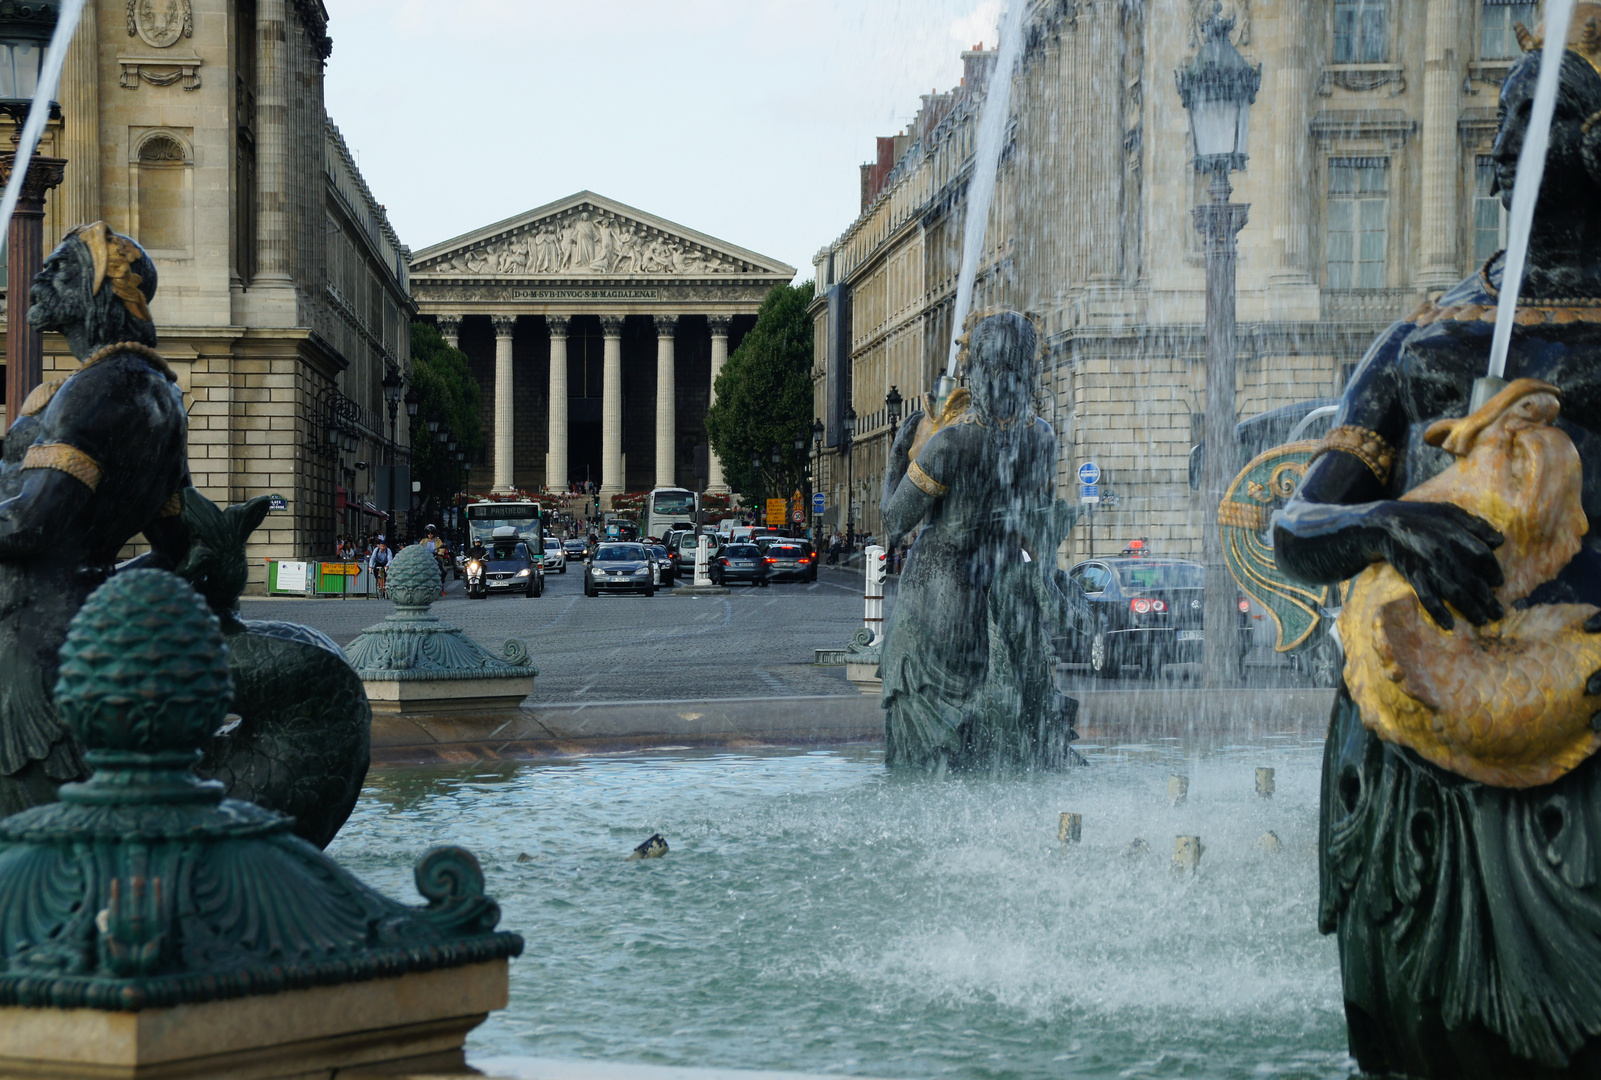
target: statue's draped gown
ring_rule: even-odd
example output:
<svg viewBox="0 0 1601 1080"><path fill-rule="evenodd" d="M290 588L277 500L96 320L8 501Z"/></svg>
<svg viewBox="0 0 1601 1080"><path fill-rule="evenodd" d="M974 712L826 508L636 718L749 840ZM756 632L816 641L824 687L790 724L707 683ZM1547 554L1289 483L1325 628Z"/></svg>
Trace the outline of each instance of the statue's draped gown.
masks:
<svg viewBox="0 0 1601 1080"><path fill-rule="evenodd" d="M0 816L55 798L55 786L86 774L81 755L57 716L52 699L60 649L71 619L89 593L107 577L122 546L161 515L173 513L172 497L186 481L186 421L181 391L163 364L124 350L74 372L35 414L21 416L7 433L0 471ZM88 456L101 470L94 488L57 469L21 468L28 447L62 444Z"/></svg>

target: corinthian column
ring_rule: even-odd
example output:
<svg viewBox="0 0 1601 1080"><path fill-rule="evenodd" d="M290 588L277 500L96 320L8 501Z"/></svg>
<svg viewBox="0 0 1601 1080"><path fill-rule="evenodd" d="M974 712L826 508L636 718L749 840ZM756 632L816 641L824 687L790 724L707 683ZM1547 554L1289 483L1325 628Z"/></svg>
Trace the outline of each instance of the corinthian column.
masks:
<svg viewBox="0 0 1601 1080"><path fill-rule="evenodd" d="M451 348L459 348L459 332L462 317L458 315L438 315L437 320L437 328L444 339Z"/></svg>
<svg viewBox="0 0 1601 1080"><path fill-rule="evenodd" d="M288 179L289 139L287 0L258 0L256 29L257 41L256 135L257 187L256 271L251 287L293 287L290 272L290 195Z"/></svg>
<svg viewBox="0 0 1601 1080"><path fill-rule="evenodd" d="M621 345L622 316L600 316L603 335L602 471L600 491L602 510L610 508L604 500L609 496L622 493L626 488L623 473L621 382L622 378Z"/></svg>
<svg viewBox="0 0 1601 1080"><path fill-rule="evenodd" d="M101 219L100 99L99 88L99 42L96 4L85 5L69 51L59 90L64 119L61 155L71 163L61 190L57 224L64 229Z"/></svg>
<svg viewBox="0 0 1601 1080"><path fill-rule="evenodd" d="M716 381L727 359L728 351L728 336L731 320L729 316L720 315L707 317L711 335L711 384L708 407L716 403ZM723 466L719 458L708 446L708 474L706 490L712 493L728 493L728 486L724 478Z"/></svg>
<svg viewBox="0 0 1601 1080"><path fill-rule="evenodd" d="M657 347L656 436L655 469L656 487L676 487L675 455L676 427L675 345L674 337L677 323L677 316L656 316L654 320L658 339Z"/></svg>
<svg viewBox="0 0 1601 1080"><path fill-rule="evenodd" d="M568 316L547 316L546 321L550 335L549 422L546 479L546 489L553 491L565 491L568 484L568 421L567 350Z"/></svg>
<svg viewBox="0 0 1601 1080"><path fill-rule="evenodd" d="M514 494L516 490L514 479L514 405L513 340L516 317L495 316L492 321L496 337L494 455L494 492L501 494Z"/></svg>
<svg viewBox="0 0 1601 1080"><path fill-rule="evenodd" d="M1458 118L1461 80L1451 46L1458 31L1456 5L1450 0L1430 0L1426 15L1425 36L1421 241L1420 263L1416 269L1415 287L1425 292L1451 288L1461 276L1457 255L1458 226L1457 221Z"/></svg>

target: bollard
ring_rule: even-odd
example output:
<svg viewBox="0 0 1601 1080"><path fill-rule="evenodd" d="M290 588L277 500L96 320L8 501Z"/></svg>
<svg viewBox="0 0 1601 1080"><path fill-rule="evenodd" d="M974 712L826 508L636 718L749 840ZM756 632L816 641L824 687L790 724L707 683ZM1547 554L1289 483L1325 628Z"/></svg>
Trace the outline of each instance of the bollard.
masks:
<svg viewBox="0 0 1601 1080"><path fill-rule="evenodd" d="M1263 798L1271 798L1275 790L1275 770L1270 767L1258 767L1255 772L1255 788L1257 795Z"/></svg>
<svg viewBox="0 0 1601 1080"><path fill-rule="evenodd" d="M1264 852L1278 852L1282 850L1283 846L1282 842L1275 832L1270 830L1262 835L1255 843L1256 848Z"/></svg>
<svg viewBox="0 0 1601 1080"><path fill-rule="evenodd" d="M1062 812L1059 817L1059 823L1058 840L1063 844L1080 842L1081 838L1082 815L1080 813Z"/></svg>
<svg viewBox="0 0 1601 1080"><path fill-rule="evenodd" d="M1198 867L1205 848L1198 836L1176 836L1174 842L1173 866L1176 871L1195 871Z"/></svg>
<svg viewBox="0 0 1601 1080"><path fill-rule="evenodd" d="M864 624L873 635L872 645L878 645L882 639L883 607L883 595L886 572L886 550L878 545L869 545L865 551L865 605Z"/></svg>
<svg viewBox="0 0 1601 1080"><path fill-rule="evenodd" d="M1123 854L1125 858L1132 859L1150 854L1150 845L1142 838L1137 837L1126 847Z"/></svg>
<svg viewBox="0 0 1601 1080"><path fill-rule="evenodd" d="M1187 801L1188 777L1183 775L1174 774L1169 776L1168 787L1168 797L1171 804L1176 806L1183 804Z"/></svg>
<svg viewBox="0 0 1601 1080"><path fill-rule="evenodd" d="M698 537L695 558L694 586L705 587L712 584L709 574L709 562L710 558L709 545L709 537L703 533Z"/></svg>

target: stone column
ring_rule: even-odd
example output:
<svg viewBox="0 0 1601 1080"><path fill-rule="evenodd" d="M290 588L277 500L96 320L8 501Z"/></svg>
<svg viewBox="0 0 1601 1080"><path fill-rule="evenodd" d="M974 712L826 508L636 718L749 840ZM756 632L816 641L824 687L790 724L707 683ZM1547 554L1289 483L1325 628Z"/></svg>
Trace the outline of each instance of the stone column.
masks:
<svg viewBox="0 0 1601 1080"><path fill-rule="evenodd" d="M708 316L711 339L710 363L711 367L711 385L708 404L708 408L716 403L716 381L727 359L728 353L728 333L732 318L725 315ZM722 463L716 454L708 449L708 472L706 492L726 494L728 490Z"/></svg>
<svg viewBox="0 0 1601 1080"><path fill-rule="evenodd" d="M101 191L99 53L97 4L86 4L68 54L58 92L63 114L61 153L72 165L60 192L57 224L64 230L78 224L92 222L101 218Z"/></svg>
<svg viewBox="0 0 1601 1080"><path fill-rule="evenodd" d="M1314 287L1310 225L1315 196L1307 179L1313 174L1311 138L1309 128L1314 83L1318 68L1308 41L1308 4L1292 3L1281 8L1283 50L1278 64L1264 63L1266 98L1283 119L1277 129L1281 134L1265 152L1271 156L1280 198L1272 200L1269 228L1279 255L1278 264L1269 274L1268 283L1276 289L1295 286ZM1274 311L1277 317L1294 317L1292 312ZM1308 296L1315 316L1316 294Z"/></svg>
<svg viewBox="0 0 1601 1080"><path fill-rule="evenodd" d="M1426 14L1424 75L1421 245L1415 281L1416 288L1426 293L1451 288L1461 276L1457 253L1460 228L1457 218L1457 198L1459 158L1457 122L1459 112L1461 73L1455 70L1454 44L1458 29L1456 6L1451 0L1430 0Z"/></svg>
<svg viewBox="0 0 1601 1080"><path fill-rule="evenodd" d="M675 336L677 316L655 316L654 321L657 334L656 443L655 454L655 482L658 487L676 486L675 454L676 432Z"/></svg>
<svg viewBox="0 0 1601 1080"><path fill-rule="evenodd" d="M43 228L46 195L63 180L67 160L35 155L28 165L7 235L7 320L10 330L6 339L6 426L14 423L29 393L42 382L42 333L26 322L31 283L43 263ZM15 164L15 151L0 152L0 186L8 183Z"/></svg>
<svg viewBox="0 0 1601 1080"><path fill-rule="evenodd" d="M288 17L288 0L258 0L256 33L257 37L256 138L257 189L256 270L251 287L290 288L291 196L289 185Z"/></svg>
<svg viewBox="0 0 1601 1080"><path fill-rule="evenodd" d="M514 409L513 334L517 320L515 316L494 316L492 321L496 337L495 365L494 492L500 494L514 494L516 490L514 479Z"/></svg>
<svg viewBox="0 0 1601 1080"><path fill-rule="evenodd" d="M600 490L602 512L610 509L608 498L625 490L625 478L623 473L622 422L622 390L621 333L624 317L616 315L600 317L604 342L603 359L602 472Z"/></svg>
<svg viewBox="0 0 1601 1080"><path fill-rule="evenodd" d="M568 389L567 336L569 325L568 316L545 316L550 335L549 422L546 480L547 491L565 491L568 485Z"/></svg>
<svg viewBox="0 0 1601 1080"><path fill-rule="evenodd" d="M462 316L456 315L438 315L437 320L437 328L450 347L459 349L459 333Z"/></svg>

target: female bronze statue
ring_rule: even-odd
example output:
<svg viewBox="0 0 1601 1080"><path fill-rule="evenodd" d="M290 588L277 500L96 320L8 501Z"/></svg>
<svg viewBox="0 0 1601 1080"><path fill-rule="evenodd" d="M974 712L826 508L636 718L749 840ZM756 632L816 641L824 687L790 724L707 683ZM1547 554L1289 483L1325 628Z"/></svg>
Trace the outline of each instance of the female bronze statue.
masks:
<svg viewBox="0 0 1601 1080"><path fill-rule="evenodd" d="M1076 758L1069 746L1076 703L1055 690L1050 640L1061 614L1055 558L1059 530L1070 526L1051 499L1057 443L1052 428L1031 409L1036 335L1027 318L1006 312L980 320L969 334L967 372L971 399L961 391L953 394L937 424L923 411L915 412L897 434L885 480L883 512L886 545L895 546L921 521L928 519L906 562L881 652L888 766L929 769L1057 766Z"/></svg>
<svg viewBox="0 0 1601 1080"><path fill-rule="evenodd" d="M1593 31L1569 43L1507 369L1508 391L1468 417L1472 385L1485 372L1502 276L1502 255L1376 340L1344 394L1337 425L1275 525L1276 556L1284 572L1313 584L1348 580L1407 593L1357 596L1340 625L1352 660L1338 692L1325 751L1320 846L1321 927L1338 934L1351 1048L1365 1073L1433 1077L1601 1076L1601 771L1589 726L1601 731L1601 677L1574 647L1566 664L1535 671L1536 658L1489 631L1540 605L1582 605L1571 631L1579 640L1600 630L1601 580L1601 210L1601 81ZM1551 513L1543 550L1524 533L1542 511L1537 499L1509 508L1460 482L1475 471L1489 477L1512 459L1583 471L1569 482L1543 473L1553 498L1568 499L1572 514ZM1529 758L1526 740L1541 713L1510 723L1506 712L1530 682L1597 712L1566 740L1566 757ZM1498 184L1509 201L1540 63L1533 51L1515 63L1502 90L1494 157ZM1484 694L1462 696L1492 654L1503 664L1501 716L1484 715ZM1460 734L1441 711L1438 724L1417 723L1420 710L1447 710L1460 698L1469 714ZM1562 553L1531 580L1514 580L1555 549ZM1505 534L1466 506L1502 520ZM1399 584L1369 566L1387 562Z"/></svg>

